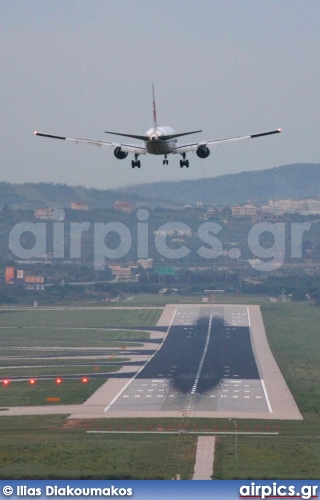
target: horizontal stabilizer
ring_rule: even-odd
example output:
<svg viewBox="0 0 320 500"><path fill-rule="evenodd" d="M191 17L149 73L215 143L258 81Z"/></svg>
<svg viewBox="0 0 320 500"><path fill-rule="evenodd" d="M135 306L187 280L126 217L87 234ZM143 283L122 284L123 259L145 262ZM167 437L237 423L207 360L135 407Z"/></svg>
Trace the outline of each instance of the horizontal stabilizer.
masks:
<svg viewBox="0 0 320 500"><path fill-rule="evenodd" d="M202 132L202 130L199 130L195 131L183 133L180 133L168 135L159 135L159 140L168 140L179 137L196 133ZM121 136L138 139L138 140L147 141L149 140L149 138L146 134L145 136L131 134L117 133L113 132L105 131L105 133L115 135Z"/></svg>
<svg viewBox="0 0 320 500"><path fill-rule="evenodd" d="M126 137L133 138L144 141L146 141L148 140L148 136L144 136L131 134L118 133L114 132L105 131L105 133L114 135Z"/></svg>
<svg viewBox="0 0 320 500"><path fill-rule="evenodd" d="M188 135L197 133L202 132L202 130L199 130L195 131L183 133L180 133L168 135L162 136L161 137L167 140L168 140L179 137Z"/></svg>

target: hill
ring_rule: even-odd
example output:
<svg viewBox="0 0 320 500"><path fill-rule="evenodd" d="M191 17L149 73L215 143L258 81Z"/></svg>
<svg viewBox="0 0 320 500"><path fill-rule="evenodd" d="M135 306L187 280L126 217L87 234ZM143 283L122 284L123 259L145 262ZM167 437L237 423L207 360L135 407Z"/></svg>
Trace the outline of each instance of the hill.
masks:
<svg viewBox="0 0 320 500"><path fill-rule="evenodd" d="M199 201L209 204L215 204L224 205L242 203L252 199L260 203L267 202L271 199L284 199L288 198L299 199L311 197L318 198L320 191L320 164L293 164L260 171L253 171L219 176L214 178L206 178L195 180L184 180L173 182L161 182L127 187L124 191L129 194L143 192L145 196L152 199L173 200L180 204L194 204Z"/></svg>
<svg viewBox="0 0 320 500"><path fill-rule="evenodd" d="M110 190L88 189L82 186L75 187L64 184L40 183L11 184L0 182L0 209L4 208L17 209L35 209L46 206L54 208L58 207L62 208L69 207L71 203L76 202L87 203L90 209L102 209L112 207L115 202L119 200L125 200L132 205L153 204L153 200L136 193L122 193L117 190Z"/></svg>
<svg viewBox="0 0 320 500"><path fill-rule="evenodd" d="M296 164L272 168L268 170L245 172L195 180L184 180L172 182L161 182L146 184L141 184L115 190L88 189L82 186L71 187L65 184L39 183L11 184L0 182L0 209L6 207L13 209L34 209L46 206L53 207L70 207L71 202L80 202L88 204L90 209L102 209L112 207L115 202L121 200L133 205L162 206L177 206L187 204L194 204L201 201L207 204L229 205L246 202L253 199L259 203L267 202L271 199L282 199L289 198L298 199L311 197L318 198L320 191L320 164Z"/></svg>

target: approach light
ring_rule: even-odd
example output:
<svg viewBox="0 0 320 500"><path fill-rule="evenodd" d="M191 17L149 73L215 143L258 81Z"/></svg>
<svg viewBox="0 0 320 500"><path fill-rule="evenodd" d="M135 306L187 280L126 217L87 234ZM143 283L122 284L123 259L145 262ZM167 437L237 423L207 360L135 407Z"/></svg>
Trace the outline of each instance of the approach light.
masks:
<svg viewBox="0 0 320 500"><path fill-rule="evenodd" d="M61 378L57 378L56 380L56 384L61 384L62 383L62 379Z"/></svg>
<svg viewBox="0 0 320 500"><path fill-rule="evenodd" d="M89 379L87 377L83 377L82 380L83 383L88 383Z"/></svg>
<svg viewBox="0 0 320 500"><path fill-rule="evenodd" d="M34 379L30 379L29 381L30 385L34 385L36 382L36 380Z"/></svg>
<svg viewBox="0 0 320 500"><path fill-rule="evenodd" d="M4 379L3 381L3 385L5 386L9 385L10 381L8 379Z"/></svg>

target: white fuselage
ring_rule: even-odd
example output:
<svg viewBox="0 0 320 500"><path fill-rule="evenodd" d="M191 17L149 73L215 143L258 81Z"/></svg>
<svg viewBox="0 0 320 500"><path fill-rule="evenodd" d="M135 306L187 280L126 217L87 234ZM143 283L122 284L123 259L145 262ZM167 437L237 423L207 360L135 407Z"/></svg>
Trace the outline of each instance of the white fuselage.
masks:
<svg viewBox="0 0 320 500"><path fill-rule="evenodd" d="M145 141L145 146L149 154L158 155L164 155L172 153L173 148L177 145L177 138L167 139L166 141L166 136L170 136L175 134L175 130L168 126L160 126L155 129L153 127L146 132L146 137L147 135L149 140Z"/></svg>

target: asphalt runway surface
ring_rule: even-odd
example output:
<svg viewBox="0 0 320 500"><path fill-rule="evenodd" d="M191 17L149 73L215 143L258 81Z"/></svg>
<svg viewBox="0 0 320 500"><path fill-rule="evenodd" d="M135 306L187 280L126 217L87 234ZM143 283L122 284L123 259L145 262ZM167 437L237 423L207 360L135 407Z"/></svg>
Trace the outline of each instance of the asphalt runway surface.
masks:
<svg viewBox="0 0 320 500"><path fill-rule="evenodd" d="M247 307L241 306L226 307L222 306L191 306L186 305L177 307L168 333L162 346L129 384L107 408L106 412L157 411L243 411L267 413L270 407L265 388L261 380L252 347L251 340L249 311Z"/></svg>

